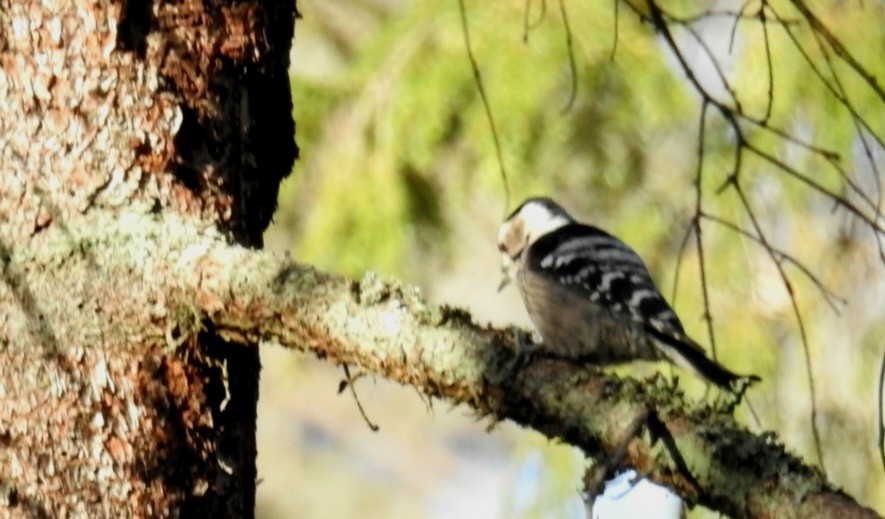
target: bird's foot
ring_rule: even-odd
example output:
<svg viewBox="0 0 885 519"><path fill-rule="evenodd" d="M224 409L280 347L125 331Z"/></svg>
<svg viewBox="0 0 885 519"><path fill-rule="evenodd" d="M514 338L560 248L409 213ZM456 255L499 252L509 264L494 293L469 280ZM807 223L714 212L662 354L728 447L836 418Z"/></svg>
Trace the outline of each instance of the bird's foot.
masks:
<svg viewBox="0 0 885 519"><path fill-rule="evenodd" d="M542 349L541 345L533 342L529 334L514 325L511 329L516 347L515 353L504 368L509 372L521 371L534 361L537 356L541 353Z"/></svg>

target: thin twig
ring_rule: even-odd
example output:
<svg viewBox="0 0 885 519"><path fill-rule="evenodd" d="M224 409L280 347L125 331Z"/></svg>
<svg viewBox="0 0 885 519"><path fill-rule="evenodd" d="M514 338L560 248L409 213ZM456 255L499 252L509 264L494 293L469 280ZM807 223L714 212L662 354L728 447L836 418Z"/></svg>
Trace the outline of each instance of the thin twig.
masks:
<svg viewBox="0 0 885 519"><path fill-rule="evenodd" d="M813 61L792 30L785 28L786 34L817 78L842 106L848 111L856 125L860 124L862 128L866 129L881 147L885 147L885 142L875 133L867 122L856 110L845 95L844 89L838 88L825 78L823 73ZM879 201L873 201L850 177L838 163L838 155L833 152L827 152L818 148L809 148L802 143L794 141L792 142L819 154L831 164L854 192L857 195L879 214L881 205ZM820 49L834 79L838 81L828 53L819 43ZM777 19L780 15L773 7L768 6ZM865 143L867 141L863 134L859 131L859 135ZM881 244L881 239L877 235L877 242Z"/></svg>
<svg viewBox="0 0 885 519"><path fill-rule="evenodd" d="M742 6L739 12L734 13L734 22L731 29L729 40L729 54L733 51L734 42L735 40L738 23L743 19L745 19L745 14L746 10L751 4L755 0L746 0Z"/></svg>
<svg viewBox="0 0 885 519"><path fill-rule="evenodd" d="M883 466L883 471L885 471L885 355L884 353L880 369L878 385L879 423L878 448L880 455L880 459Z"/></svg>
<svg viewBox="0 0 885 519"><path fill-rule="evenodd" d="M768 30L768 25L766 21L765 8L767 5L767 0L763 0L758 13L763 32L768 78L768 87L766 109L765 114L762 120L766 126L771 116L773 105L774 77L770 44L770 40Z"/></svg>
<svg viewBox="0 0 885 519"><path fill-rule="evenodd" d="M775 166L792 177L798 180L819 193L833 200L837 205L841 206L862 220L871 228L876 232L885 234L885 229L878 222L879 216L877 215L875 219L867 215L851 202L790 166L781 160L773 156L750 144L746 144L745 148L766 161Z"/></svg>
<svg viewBox="0 0 885 519"><path fill-rule="evenodd" d="M824 78L823 74L814 63L793 32L789 27L784 26L784 30L811 69L826 88L850 113L857 116L864 128L868 131L881 147L885 147L885 142L875 131L869 124L843 96ZM783 19L773 6L769 5L769 9L779 19Z"/></svg>
<svg viewBox="0 0 885 519"><path fill-rule="evenodd" d="M811 429L817 457L822 469L826 474L826 469L822 452L820 437L817 420L816 390L813 377L810 349L806 330L791 282L782 265L778 260L764 233L740 184L736 180L733 185L760 241L774 264L785 288L787 290L799 331L806 361L805 366L809 385L811 408Z"/></svg>
<svg viewBox="0 0 885 519"><path fill-rule="evenodd" d="M565 5L565 0L559 0L560 10L566 35L566 44L569 61L571 80L570 94L565 106L561 109L560 113L565 115L573 106L577 95L578 79L578 74L572 38L572 32L569 24L568 17Z"/></svg>
<svg viewBox="0 0 885 519"><path fill-rule="evenodd" d="M802 141L782 130L770 126L766 120L754 118L744 113L739 106L733 109L714 98L700 83L693 70L686 61L665 22L666 16L654 0L647 0L650 12L650 19L673 52L687 78L704 100L715 106L738 136L739 144L746 141L738 119L745 121L772 133L789 142L798 145L823 157L842 174L864 201L874 207L877 205L857 187L837 164L838 154ZM879 138L862 117L858 116L862 125L880 142ZM812 64L813 68L835 96L840 97L823 77ZM872 223L873 229L879 232L883 231L877 221ZM808 61L812 62L793 36L794 41ZM836 198L840 198L837 194L824 190L826 195ZM856 210L855 206L844 200L838 200L837 203L850 205ZM871 224L871 218L861 217L867 224ZM793 34L786 25L782 24L789 35ZM772 11L777 20L783 20L776 12ZM857 111L849 106L853 114ZM885 251L882 256L885 262ZM794 168L790 173L797 172ZM780 165L785 163L777 161Z"/></svg>
<svg viewBox="0 0 885 519"><path fill-rule="evenodd" d="M876 198L874 207L876 222L880 220L881 215L882 193L882 189L878 166L864 132L861 121L856 113L852 111L851 116L852 122L855 128L855 132L861 143L865 156L871 167L876 188ZM848 94L836 71L829 54L820 38L819 34L815 32L815 39L822 54L832 77L834 86L840 94L840 98L845 100L848 104ZM880 257L885 264L885 247L883 247L882 237L878 234L874 234L878 247ZM860 194L861 199L866 199L866 196L849 178L847 183L855 192Z"/></svg>
<svg viewBox="0 0 885 519"><path fill-rule="evenodd" d="M710 18L723 17L733 18L736 21L759 21L758 12L753 14L746 14L746 9L754 0L747 0L743 5L742 9L737 11L728 9L710 9L702 11L692 15L684 16L676 16L670 13L664 13L665 19L669 22L680 24L693 24ZM795 25L800 22L797 20L778 20L777 25ZM733 27L732 35L735 29Z"/></svg>
<svg viewBox="0 0 885 519"><path fill-rule="evenodd" d="M621 434L620 438L613 452L606 456L604 461L592 467L585 472L584 481L584 490L590 507L599 494L603 484L611 473L611 472L619 467L627 451L626 450L630 443L639 433L641 429L646 423L650 412L647 407L642 407L640 411Z"/></svg>
<svg viewBox="0 0 885 519"><path fill-rule="evenodd" d="M612 48L610 56L610 61L614 62L615 57L619 41L619 10L620 0L614 0L614 28L613 41Z"/></svg>
<svg viewBox="0 0 885 519"><path fill-rule="evenodd" d="M703 317L706 322L712 358L717 360L717 350L712 315L710 308L710 300L707 283L706 267L703 244L702 229L700 223L700 216L703 212L702 201L702 187L703 163L705 144L705 127L707 111L709 103L704 102L702 106L699 123L698 149L697 153L698 159L695 182L696 200L694 224L694 234L699 260L700 274L704 311Z"/></svg>
<svg viewBox="0 0 885 519"><path fill-rule="evenodd" d="M728 80L720 64L712 50L704 39L700 35L692 25L687 25L683 27L695 40L708 57L718 78L728 93L731 100L735 107L734 110L739 113L743 112L742 106L737 96L737 93Z"/></svg>
<svg viewBox="0 0 885 519"><path fill-rule="evenodd" d="M680 66L690 82L699 93L708 101L718 106L719 103L709 95L700 83L693 70L688 64L666 23L663 13L654 0L646 0L649 10L650 18L656 30L663 36L665 41L675 55Z"/></svg>
<svg viewBox="0 0 885 519"><path fill-rule="evenodd" d="M873 75L855 59L839 40L814 14L807 6L803 0L790 0L791 2L802 15L809 24L813 31L821 35L837 55L855 71L870 87L879 97L884 104L885 102L885 91L878 83L877 78Z"/></svg>
<svg viewBox="0 0 885 519"><path fill-rule="evenodd" d="M546 0L540 0L541 8L538 17L534 22L530 22L529 18L530 12L530 8L532 0L526 0L524 16L523 39L524 43L528 42L529 33L540 25L543 21L546 15Z"/></svg>
<svg viewBox="0 0 885 519"><path fill-rule="evenodd" d="M469 29L464 2L464 0L458 0L459 9L464 40L467 53L476 85L485 111L486 117L489 123L494 143L497 158L500 168L500 172L505 193L505 200L504 215L509 210L511 197L509 184L503 158L502 148L494 119L488 98L483 83L477 60L474 55L469 33Z"/></svg>
<svg viewBox="0 0 885 519"><path fill-rule="evenodd" d="M792 265L802 272L818 289L834 312L841 314L837 304L846 305L848 301L825 286L821 280L815 275L802 263L793 256L783 251L768 244L772 252L774 252L778 261L784 261ZM704 213L702 218L718 224L731 230L760 245L764 245L761 239L749 231L735 224L715 215Z"/></svg>
<svg viewBox="0 0 885 519"><path fill-rule="evenodd" d="M373 432L377 432L379 430L379 426L370 420L367 415L355 390L354 383L356 379L360 378L361 374L356 377L352 377L349 368L348 364L343 364L344 371L346 379L339 387L338 393L344 390L344 385L348 386L355 402L362 417L367 425Z"/></svg>

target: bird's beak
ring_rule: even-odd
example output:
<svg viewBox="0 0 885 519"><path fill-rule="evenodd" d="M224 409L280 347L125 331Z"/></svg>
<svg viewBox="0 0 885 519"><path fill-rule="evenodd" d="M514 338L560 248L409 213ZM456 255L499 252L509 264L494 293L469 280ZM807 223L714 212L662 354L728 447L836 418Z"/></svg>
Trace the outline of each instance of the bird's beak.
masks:
<svg viewBox="0 0 885 519"><path fill-rule="evenodd" d="M505 271L502 279L498 287L497 291L500 293L511 281L510 277L507 275L506 271Z"/></svg>
<svg viewBox="0 0 885 519"><path fill-rule="evenodd" d="M513 277L513 267L514 261L507 255L502 253L502 264L501 269L502 279L498 287L499 294L511 281Z"/></svg>

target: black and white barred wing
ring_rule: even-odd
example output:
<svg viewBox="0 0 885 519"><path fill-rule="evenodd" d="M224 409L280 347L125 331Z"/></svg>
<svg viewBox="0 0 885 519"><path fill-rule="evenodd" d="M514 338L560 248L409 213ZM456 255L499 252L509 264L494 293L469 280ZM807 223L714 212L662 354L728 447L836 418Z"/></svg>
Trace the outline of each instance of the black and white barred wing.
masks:
<svg viewBox="0 0 885 519"><path fill-rule="evenodd" d="M600 229L580 224L571 224L541 238L529 248L520 284L529 313L544 339L555 352L603 364L642 359L653 360L663 358L696 372L718 385L728 388L739 377L707 358L702 348L686 336L678 317L657 289L644 262L629 246Z"/></svg>
<svg viewBox="0 0 885 519"><path fill-rule="evenodd" d="M613 314L653 328L659 332L684 335L683 327L677 316L656 287L644 262L631 248L618 239L599 229L585 225L575 224L564 228L558 233L544 237L534 244L529 259L529 269L551 278L581 294L594 304L607 309Z"/></svg>
<svg viewBox="0 0 885 519"><path fill-rule="evenodd" d="M645 323L631 309L653 308L648 304L656 292L644 264L627 246L600 230L579 224L570 224L541 237L526 250L518 282L529 314L544 339L545 346L556 354L600 364L617 363L640 359L654 360L662 357L643 327ZM641 280L640 287L648 286L653 290L633 298L627 285L631 276ZM671 310L668 316L680 331L679 321ZM662 321L668 328L671 321Z"/></svg>

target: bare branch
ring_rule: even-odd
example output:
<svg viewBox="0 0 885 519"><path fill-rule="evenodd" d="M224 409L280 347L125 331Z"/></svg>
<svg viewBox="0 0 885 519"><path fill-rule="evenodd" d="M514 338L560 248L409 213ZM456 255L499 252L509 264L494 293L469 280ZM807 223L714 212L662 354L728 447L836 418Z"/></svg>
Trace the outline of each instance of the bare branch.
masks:
<svg viewBox="0 0 885 519"><path fill-rule="evenodd" d="M817 421L817 407L816 393L811 362L811 354L806 330L792 285L773 247L769 243L740 184L736 180L733 185L760 241L777 270L784 286L788 293L794 315L799 330L805 358L806 375L809 383L809 395L811 406L811 429L818 461L826 473Z"/></svg>
<svg viewBox="0 0 885 519"><path fill-rule="evenodd" d="M885 147L885 143L865 120L856 110L853 105L834 88L832 84L828 81L809 55L796 36L789 27L784 26L784 30L811 69L827 89L842 105L850 113L858 118L862 125L873 137L881 147ZM770 6L771 10L779 20L782 17Z"/></svg>
<svg viewBox="0 0 885 519"><path fill-rule="evenodd" d="M736 36L737 30L738 25L740 21L746 17L745 13L748 8L754 0L746 0L742 6L739 12L735 13L732 15L734 19L731 30L729 40L729 52L732 52Z"/></svg>
<svg viewBox="0 0 885 519"><path fill-rule="evenodd" d="M708 289L701 225L699 215L703 214L702 195L703 162L705 145L705 131L707 110L709 103L705 102L702 107L699 119L699 130L697 160L698 162L695 181L696 202L694 223L694 232L699 259L700 275L704 309L703 317L706 322L712 358L717 360L717 353L715 337L712 314L710 310L710 301Z"/></svg>
<svg viewBox="0 0 885 519"><path fill-rule="evenodd" d="M694 39L708 57L718 78L728 93L732 103L734 104L734 110L738 113L743 113L742 106L737 96L737 93L726 76L718 60L712 50L704 39L700 35L694 27L690 25L685 25L684 28Z"/></svg>
<svg viewBox="0 0 885 519"><path fill-rule="evenodd" d="M459 10L461 20L462 32L466 50L476 86L483 104L486 116L491 130L505 195L505 200L504 215L509 210L511 198L507 172L506 171L500 139L492 112L489 100L484 87L478 63L473 52L464 0L458 0Z"/></svg>
<svg viewBox="0 0 885 519"><path fill-rule="evenodd" d="M560 112L562 114L567 113L573 106L577 95L578 79L578 72L575 57L572 39L572 32L570 27L569 20L565 5L565 0L558 0L566 36L566 41L567 53L569 58L570 76L571 80L570 85L570 92L569 97L565 105Z"/></svg>
<svg viewBox="0 0 885 519"><path fill-rule="evenodd" d="M702 219L710 220L760 245L774 264L790 299L806 359L806 372L810 389L812 432L818 459L823 463L817 420L816 398L807 332L785 263L792 265L814 284L833 309L838 311L836 303L845 303L801 262L770 244L740 183L744 168L744 151L749 152L774 168L776 172L798 180L803 187L832 201L870 229L878 246L880 258L885 265L885 231L882 210L883 190L874 148L885 149L883 139L853 104L833 61L842 60L885 102L885 93L874 76L857 61L801 0L791 0L805 23L786 19L778 13L768 0L760 0L758 10L750 13L754 0L744 1L739 11L717 12L707 11L688 17L677 17L668 12L655 0L645 0L644 9L637 8L630 0L626 3L645 21L652 25L674 57L692 89L701 97L702 109L698 156L698 170L695 177L696 201L690 232L694 232L699 254L701 286L704 291L705 317L713 343L712 325L706 291L707 279L701 229ZM770 123L774 109L775 66L772 45L772 27L780 27L826 90L851 117L856 136L874 176L875 192L863 188L842 163L839 153L812 142L808 142ZM739 21L756 19L761 25L768 81L764 113L759 117L745 112L719 61L692 24L714 15L726 15L734 18L729 47L733 47ZM733 187L752 224L753 231L747 230L732 222L707 214L703 207L702 173L704 154L704 126L707 109L713 106L735 136L733 167L716 193ZM760 139L770 134L823 160L839 175L841 189L833 189L817 176L802 170L790 161L779 158L776 152L769 151ZM723 99L716 98L702 83L673 36L674 27L683 27L712 64L716 75L729 95ZM797 27L804 28L807 24L823 58L812 58L805 46L796 35ZM822 60L825 64L828 76L818 64Z"/></svg>
<svg viewBox="0 0 885 519"><path fill-rule="evenodd" d="M540 0L540 11L536 20L530 22L530 8L533 0L526 0L524 11L523 43L527 43L529 38L529 33L540 25L546 17L546 0Z"/></svg>
<svg viewBox="0 0 885 519"><path fill-rule="evenodd" d="M756 0L746 0L740 10L722 9L707 9L691 15L685 16L677 16L670 13L664 12L665 18L670 22L681 24L692 24L709 19L725 17L734 19L735 23L730 34L730 42L733 42L736 29L737 23L741 21L761 21L758 12L751 14L747 14L747 9ZM781 25L794 25L799 23L798 20L778 20L774 23Z"/></svg>
<svg viewBox="0 0 885 519"><path fill-rule="evenodd" d="M885 103L885 92L877 80L864 66L860 64L842 44L814 14L807 6L803 0L790 0L793 5L802 15L816 33L823 37L837 55L853 69L870 87L878 96L883 103Z"/></svg>
<svg viewBox="0 0 885 519"><path fill-rule="evenodd" d="M878 383L878 413L879 417L878 436L878 448L880 455L880 459L883 466L883 471L885 471L885 354L883 354Z"/></svg>
<svg viewBox="0 0 885 519"><path fill-rule="evenodd" d="M750 144L746 144L746 149L773 165L790 176L800 181L817 192L832 200L836 204L846 209L851 213L855 215L877 233L881 234L885 233L885 229L879 224L879 215L872 217L867 215L853 203L833 191L828 189L816 181L784 162L770 154Z"/></svg>
<svg viewBox="0 0 885 519"><path fill-rule="evenodd" d="M763 125L767 125L772 112L774 97L774 77L771 51L767 19L765 13L765 8L768 2L763 0L762 5L758 11L758 15L760 20L763 33L766 58L767 72L768 82L767 99L765 114L762 119Z"/></svg>
<svg viewBox="0 0 885 519"><path fill-rule="evenodd" d="M793 256L780 249L767 244L770 252L774 253L778 261L784 261L791 264L803 273L818 289L834 312L841 313L838 304L847 305L847 300L825 286L818 276L811 272L809 268ZM756 243L764 246L761 238L749 231L733 223L715 215L705 213L700 216L705 219L714 222L735 232Z"/></svg>
<svg viewBox="0 0 885 519"><path fill-rule="evenodd" d="M849 106L856 135L861 143L866 158L871 168L876 188L876 197L875 204L867 197L866 193L845 175L842 176L847 179L847 184L863 200L867 200L873 207L877 224L881 218L882 190L879 168L872 151L870 144L867 139L864 129L869 129L869 125L859 115L848 101L848 94L834 67L829 53L824 46L819 34L815 32L815 39L829 69L835 88L838 92L836 96L844 106ZM885 261L885 249L882 238L879 234L874 233L877 243L881 260Z"/></svg>
<svg viewBox="0 0 885 519"><path fill-rule="evenodd" d="M613 40L612 47L610 55L610 61L614 61L615 58L619 40L619 10L620 0L614 0L613 5L614 26L613 35Z"/></svg>

